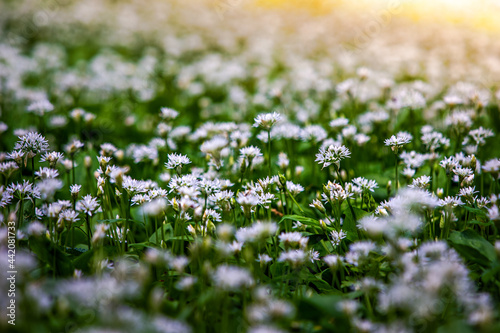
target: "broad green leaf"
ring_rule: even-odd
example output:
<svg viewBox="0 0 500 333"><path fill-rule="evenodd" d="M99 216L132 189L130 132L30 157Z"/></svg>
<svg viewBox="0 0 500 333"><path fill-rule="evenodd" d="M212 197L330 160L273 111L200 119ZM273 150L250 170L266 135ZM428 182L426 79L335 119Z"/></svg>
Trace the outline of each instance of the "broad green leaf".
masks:
<svg viewBox="0 0 500 333"><path fill-rule="evenodd" d="M80 229L78 228L73 228L75 229L68 232L67 230L66 230L62 232L61 237L61 244L66 245L73 248L80 244L83 244L88 245L88 238L86 233ZM67 241L66 237L68 237Z"/></svg>
<svg viewBox="0 0 500 333"><path fill-rule="evenodd" d="M448 240L455 249L466 259L487 267L491 266L491 263L496 260L496 255L494 246L472 229L468 229L462 232L453 231Z"/></svg>
<svg viewBox="0 0 500 333"><path fill-rule="evenodd" d="M310 226L316 227L320 227L320 224L318 220L311 218L299 215L286 215L284 216L283 216L279 223L281 223L285 221L286 220L298 221L305 225Z"/></svg>
<svg viewBox="0 0 500 333"><path fill-rule="evenodd" d="M348 207L344 210L345 218L343 224L342 229L347 232L347 239L354 241L358 240L359 238L358 234L359 230L357 227L357 221L363 217L369 215L370 213L355 207L352 208L356 217L356 220L353 216L350 208Z"/></svg>
<svg viewBox="0 0 500 333"><path fill-rule="evenodd" d="M59 246L55 245L46 238L44 237L30 237L29 244L31 249L37 256L41 261L47 264L54 270L58 276L71 276L74 271L74 267L68 255L62 252Z"/></svg>

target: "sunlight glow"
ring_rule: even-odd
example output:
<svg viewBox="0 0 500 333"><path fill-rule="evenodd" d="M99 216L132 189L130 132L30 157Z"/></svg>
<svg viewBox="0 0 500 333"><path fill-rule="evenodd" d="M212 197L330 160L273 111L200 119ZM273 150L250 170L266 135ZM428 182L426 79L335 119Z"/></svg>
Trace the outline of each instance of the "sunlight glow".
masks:
<svg viewBox="0 0 500 333"><path fill-rule="evenodd" d="M425 23L428 22L435 22L448 23L495 32L500 32L500 0L360 0L354 1L338 0L254 0L258 6L268 7L305 8L313 11L317 14L323 13L340 8L349 8L360 12L365 11L369 13L376 13L386 10L397 11L397 15L403 17L408 17L412 20Z"/></svg>

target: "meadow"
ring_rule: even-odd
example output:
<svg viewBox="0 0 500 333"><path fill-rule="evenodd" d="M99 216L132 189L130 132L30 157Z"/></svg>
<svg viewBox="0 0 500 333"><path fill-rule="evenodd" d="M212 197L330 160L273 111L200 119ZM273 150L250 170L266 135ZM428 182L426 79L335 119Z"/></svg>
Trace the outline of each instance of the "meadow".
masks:
<svg viewBox="0 0 500 333"><path fill-rule="evenodd" d="M274 333L283 332L500 332L500 136L500 39L497 32L444 23L415 22L401 15L401 4L370 14L340 6L336 10L249 6L247 1L73 1L3 1L0 18L0 209L1 331L6 332L229 332Z"/></svg>

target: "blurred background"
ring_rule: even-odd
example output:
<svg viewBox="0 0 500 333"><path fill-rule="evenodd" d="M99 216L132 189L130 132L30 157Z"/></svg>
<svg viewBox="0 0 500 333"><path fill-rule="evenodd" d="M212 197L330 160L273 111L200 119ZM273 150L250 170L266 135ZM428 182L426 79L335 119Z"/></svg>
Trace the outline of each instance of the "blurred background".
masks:
<svg viewBox="0 0 500 333"><path fill-rule="evenodd" d="M2 0L0 15L0 74L3 79L3 117L25 112L27 106L40 99L47 99L59 110L70 110L78 106L99 114L98 123L107 121L100 132L121 136L116 130L116 119L140 133L150 133L152 120L162 105L176 108L188 114L182 121L191 126L210 120L242 120L258 112L280 108L292 119L312 122L332 116L343 107L347 90L365 106L358 110L375 110L400 88L409 85L424 95L430 106L448 92L469 91L482 96L495 94L500 84L500 1L486 0L389 0L385 1L295 0L157 0L145 2L137 0L86 0ZM363 82L353 92L352 76ZM468 82L458 88L452 87L458 82Z"/></svg>

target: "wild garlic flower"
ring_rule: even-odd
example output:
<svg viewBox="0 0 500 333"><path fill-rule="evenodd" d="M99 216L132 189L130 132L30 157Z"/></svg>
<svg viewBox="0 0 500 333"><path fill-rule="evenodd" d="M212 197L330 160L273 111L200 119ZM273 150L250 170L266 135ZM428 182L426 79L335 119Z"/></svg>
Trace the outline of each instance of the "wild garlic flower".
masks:
<svg viewBox="0 0 500 333"><path fill-rule="evenodd" d="M401 174L410 180L415 174L416 172L417 171L409 167L407 167L401 171Z"/></svg>
<svg viewBox="0 0 500 333"><path fill-rule="evenodd" d="M333 205L333 204L340 203L340 204L346 200L352 197L352 192L349 192L344 189L341 185L334 182L328 181L327 185L324 186L324 190L322 194L321 193L322 199L323 201L328 202Z"/></svg>
<svg viewBox="0 0 500 333"><path fill-rule="evenodd" d="M47 100L46 99L43 99L36 101L27 106L27 110L28 112L33 113L39 116L43 116L45 113L50 112L54 110L54 106Z"/></svg>
<svg viewBox="0 0 500 333"><path fill-rule="evenodd" d="M404 132L400 132L396 134L398 135L392 135L388 140L387 138L384 142L386 146L390 146L393 152L397 154L399 150L400 149L406 144L411 142L412 138L412 136L408 133Z"/></svg>
<svg viewBox="0 0 500 333"><path fill-rule="evenodd" d="M40 194L40 198L45 201L48 201L53 200L56 191L60 190L63 186L63 182L59 179L53 178L46 178L41 181L37 183L37 188Z"/></svg>
<svg viewBox="0 0 500 333"><path fill-rule="evenodd" d="M76 205L76 210L84 213L90 215L88 216L93 216L94 213L101 211L99 203L97 202L97 198L94 198L89 194L82 198L82 200L79 200Z"/></svg>
<svg viewBox="0 0 500 333"><path fill-rule="evenodd" d="M446 150L450 145L450 139L446 138L442 133L434 131L431 132L425 133L424 133L421 138L422 142L426 147L426 148L432 152L433 152L440 148L440 147L444 147Z"/></svg>
<svg viewBox="0 0 500 333"><path fill-rule="evenodd" d="M326 212L326 210L323 204L320 200L316 199L315 198L311 204L309 204L310 207L318 209L321 213L325 214Z"/></svg>
<svg viewBox="0 0 500 333"><path fill-rule="evenodd" d="M262 156L262 154L259 148L253 146L249 146L240 149L240 157L246 160L250 163L256 157Z"/></svg>
<svg viewBox="0 0 500 333"><path fill-rule="evenodd" d="M99 154L102 156L110 157L118 151L118 150L113 144L109 143L104 143L100 145L100 149Z"/></svg>
<svg viewBox="0 0 500 333"><path fill-rule="evenodd" d="M22 184L18 183L11 183L8 188L9 191L13 194L17 196L18 198L23 199L26 197L36 198L40 198L40 192L38 188L38 187L26 180L24 180Z"/></svg>
<svg viewBox="0 0 500 333"><path fill-rule="evenodd" d="M160 116L163 120L170 121L175 119L179 114L179 112L173 109L166 107L162 107L160 110Z"/></svg>
<svg viewBox="0 0 500 333"><path fill-rule="evenodd" d="M0 207L4 208L5 207L10 204L13 197L12 190L12 188L1 185L0 188Z"/></svg>
<svg viewBox="0 0 500 333"><path fill-rule="evenodd" d="M244 212L246 217L249 218L251 213L254 209L260 202L259 197L251 191L247 191L245 192L239 192L236 199L237 202L241 207Z"/></svg>
<svg viewBox="0 0 500 333"><path fill-rule="evenodd" d="M58 218L69 224L72 224L77 222L78 220L79 222L78 213L72 209L65 209L60 212Z"/></svg>
<svg viewBox="0 0 500 333"><path fill-rule="evenodd" d="M439 206L451 211L452 209L462 205L464 204L460 199L460 198L448 196L448 197L439 200Z"/></svg>
<svg viewBox="0 0 500 333"><path fill-rule="evenodd" d="M494 136L494 132L490 129L484 129L482 126L478 128L470 131L468 135L462 144L465 145L469 142L469 137L473 140L475 145L480 146L482 146L486 144L486 139Z"/></svg>
<svg viewBox="0 0 500 333"><path fill-rule="evenodd" d="M206 209L203 215L202 220L205 224L206 223L209 221L213 223L214 222L221 222L221 216L218 212L214 210L209 208L210 209Z"/></svg>
<svg viewBox="0 0 500 333"><path fill-rule="evenodd" d="M74 199L78 198L78 196L80 192L82 186L78 184L75 184L70 186L70 193L73 199L74 197Z"/></svg>
<svg viewBox="0 0 500 333"><path fill-rule="evenodd" d="M84 145L80 140L76 140L76 139L64 146L64 148L65 152L69 155L73 155L82 148L84 147Z"/></svg>
<svg viewBox="0 0 500 333"><path fill-rule="evenodd" d="M322 126L318 125L308 125L310 126L306 126L300 133L300 136L301 140L307 142L311 141L312 142L317 143L321 142L327 138L327 133L323 128Z"/></svg>
<svg viewBox="0 0 500 333"><path fill-rule="evenodd" d="M493 177L494 179L498 178L498 177L500 170L500 158L495 158L485 162L482 167L483 171L486 173L490 173Z"/></svg>
<svg viewBox="0 0 500 333"><path fill-rule="evenodd" d="M44 153L41 157L40 162L49 162L50 167L53 168L55 167L58 161L64 157L64 155L63 154L59 152L53 151L54 152L50 152Z"/></svg>
<svg viewBox="0 0 500 333"><path fill-rule="evenodd" d="M284 170L288 167L290 162L286 153L280 152L278 155L278 160L276 163L280 168L280 169Z"/></svg>
<svg viewBox="0 0 500 333"><path fill-rule="evenodd" d="M256 242L265 241L269 237L274 236L278 230L277 224L273 222L264 222L258 221L247 227L241 228L236 231L235 236L238 242L245 243L252 243Z"/></svg>
<svg viewBox="0 0 500 333"><path fill-rule="evenodd" d="M459 166L459 163L454 156L449 156L451 157L446 157L441 160L439 164L441 167L445 169L447 175L449 175L455 168Z"/></svg>
<svg viewBox="0 0 500 333"><path fill-rule="evenodd" d="M179 175L183 166L191 163L191 160L185 155L177 154L173 153L168 155L168 162L165 163L165 167L168 169L175 169Z"/></svg>
<svg viewBox="0 0 500 333"><path fill-rule="evenodd" d="M296 196L300 193L304 191L304 187L302 185L293 183L294 182L288 181L286 183L286 188L289 193L293 196L295 197Z"/></svg>
<svg viewBox="0 0 500 333"><path fill-rule="evenodd" d="M18 141L14 146L14 150L18 150L26 154L26 158L32 158L38 154L42 153L48 150L49 147L48 142L42 135L36 132L30 132L25 135L21 136Z"/></svg>
<svg viewBox="0 0 500 333"><path fill-rule="evenodd" d="M342 240L347 237L347 233L342 230L338 231L334 230L331 233L332 243L333 247L335 247L339 246Z"/></svg>
<svg viewBox="0 0 500 333"><path fill-rule="evenodd" d="M288 251L282 252L281 253L278 259L279 262L285 262L290 264L293 268L297 268L303 266L309 259L309 253L305 251L302 249L292 249Z"/></svg>
<svg viewBox="0 0 500 333"><path fill-rule="evenodd" d="M244 288L252 287L254 285L254 281L249 271L243 268L235 266L223 265L219 265L213 275L214 283L216 287L226 291L238 291Z"/></svg>
<svg viewBox="0 0 500 333"><path fill-rule="evenodd" d="M458 196L462 198L465 202L471 205L474 204L475 201L477 197L475 194L480 192L475 190L475 187L467 186L469 187L464 187L459 190Z"/></svg>
<svg viewBox="0 0 500 333"><path fill-rule="evenodd" d="M143 204L141 208L142 213L147 216L157 217L163 214L163 213L167 207L167 200L164 198L157 198L155 199L150 201Z"/></svg>
<svg viewBox="0 0 500 333"><path fill-rule="evenodd" d="M302 233L298 232L284 232L279 235L279 240L284 243L285 247L285 248L292 247L301 246L299 247L304 248L306 247L308 242L308 238L303 236Z"/></svg>
<svg viewBox="0 0 500 333"><path fill-rule="evenodd" d="M411 185L408 186L411 188L417 188L424 189L430 185L431 176L423 175L419 177L415 179L414 179Z"/></svg>
<svg viewBox="0 0 500 333"><path fill-rule="evenodd" d="M323 256L323 260L327 266L331 269L336 269L340 267L342 263L340 258L339 256L334 254L331 254L324 257Z"/></svg>
<svg viewBox="0 0 500 333"><path fill-rule="evenodd" d="M19 169L19 167L17 163L13 161L8 161L10 162L6 162L0 163L0 173L4 175L6 178L10 178L10 177L15 171Z"/></svg>
<svg viewBox="0 0 500 333"><path fill-rule="evenodd" d="M349 119L342 117L338 118L337 118L331 121L330 120L329 126L333 129L337 129L342 128L348 125L349 121Z"/></svg>
<svg viewBox="0 0 500 333"><path fill-rule="evenodd" d="M369 180L363 177L357 177L352 180L352 182L356 185L361 188L362 191L366 193L369 192L374 192L375 188L378 188L378 186L377 182L373 180Z"/></svg>
<svg viewBox="0 0 500 333"><path fill-rule="evenodd" d="M59 176L58 170L56 169L49 168L45 167L41 168L37 171L35 172L35 176L41 179L45 179L56 178Z"/></svg>
<svg viewBox="0 0 500 333"><path fill-rule="evenodd" d="M351 153L348 148L343 145L338 146L334 145L329 145L326 149L320 148L319 152L316 156L315 162L318 162L318 164L323 164L322 168L328 167L330 165L334 163L338 169L340 166L340 161L346 158L350 158Z"/></svg>
<svg viewBox="0 0 500 333"><path fill-rule="evenodd" d="M276 112L271 113L259 114L254 120L254 127L260 127L268 131L281 119L281 115Z"/></svg>

